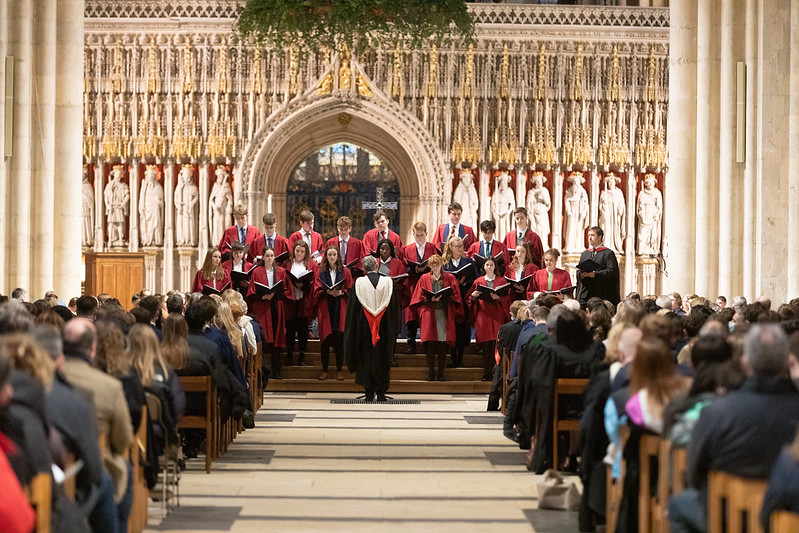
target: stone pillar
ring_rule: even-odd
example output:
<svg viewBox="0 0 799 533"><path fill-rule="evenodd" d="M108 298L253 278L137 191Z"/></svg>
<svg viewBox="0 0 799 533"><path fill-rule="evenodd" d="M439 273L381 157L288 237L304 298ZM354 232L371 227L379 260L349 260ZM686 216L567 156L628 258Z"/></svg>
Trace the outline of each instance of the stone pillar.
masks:
<svg viewBox="0 0 799 533"><path fill-rule="evenodd" d="M161 276L158 275L158 258L163 249L156 247L151 247L143 247L144 257L144 287L150 290L153 294L160 293L162 289L160 281Z"/></svg>
<svg viewBox="0 0 799 533"><path fill-rule="evenodd" d="M515 189L516 205L518 207L525 207L526 191L526 181L524 172L523 168L518 168L520 169L516 169L516 191Z"/></svg>
<svg viewBox="0 0 799 533"><path fill-rule="evenodd" d="M586 177L586 180L589 184L589 200L590 204L589 227L598 225L599 196L600 192L600 188L599 177L595 166L590 171L589 176Z"/></svg>
<svg viewBox="0 0 799 533"><path fill-rule="evenodd" d="M193 259L196 258L196 249L189 247L178 247L179 273L179 280L176 288L185 292L190 290L193 279L197 269L194 268L194 263Z"/></svg>
<svg viewBox="0 0 799 533"><path fill-rule="evenodd" d="M799 9L791 9L791 22L790 41L789 45L790 55L790 72L788 80L790 89L789 142L789 176L794 179L799 173ZM799 187L792 184L788 189L788 214L787 271L793 273L799 272ZM799 276L789 274L787 292L789 298L799 295Z"/></svg>
<svg viewBox="0 0 799 533"><path fill-rule="evenodd" d="M128 238L129 248L130 252L138 252L140 239L139 230L139 191L140 187L139 166L139 160L134 158L129 165L130 210L129 223L129 234ZM155 285L146 285L151 289Z"/></svg>
<svg viewBox="0 0 799 533"><path fill-rule="evenodd" d="M552 247L562 251L563 212L563 184L564 176L562 170L556 167L553 173L552 206L552 216L551 231Z"/></svg>
<svg viewBox="0 0 799 533"><path fill-rule="evenodd" d="M629 292L639 290L637 278L635 257L636 235L635 223L636 221L636 176L634 168L630 168L627 172L627 187L625 192L627 216L626 219L625 255L625 286L623 290L625 294Z"/></svg>
<svg viewBox="0 0 799 533"><path fill-rule="evenodd" d="M104 162L99 159L95 161L94 178L95 202L95 228L94 251L101 252L104 250L105 238L105 227L103 222L105 210L104 205L103 194L104 178L103 174Z"/></svg>
<svg viewBox="0 0 799 533"><path fill-rule="evenodd" d="M479 203L480 201L479 217L480 221L491 219L491 215L489 189L490 185L489 180L490 179L485 167L481 167L479 173Z"/></svg>
<svg viewBox="0 0 799 533"><path fill-rule="evenodd" d="M162 272L161 281L165 291L171 290L175 288L174 279L174 252L175 234L174 230L175 224L175 208L174 201L175 179L174 165L169 164L164 166L164 200L165 206L164 217L164 239Z"/></svg>
<svg viewBox="0 0 799 533"><path fill-rule="evenodd" d="M199 165L198 187L199 189L199 223L198 260L202 262L209 246L209 224L208 220L209 212L209 166L206 162Z"/></svg>
<svg viewBox="0 0 799 533"><path fill-rule="evenodd" d="M399 235L405 245L406 244L413 241L413 225L419 218L420 210L420 201L418 197L412 196L400 196L398 204L399 214L401 225L399 228Z"/></svg>
<svg viewBox="0 0 799 533"><path fill-rule="evenodd" d="M668 256L669 274L663 292L679 292L683 294L693 291L695 284L694 267L696 254L694 225L695 215L695 205L685 199L694 198L697 190L694 179L696 175L696 105L696 46L697 34L696 5L692 2L675 2L670 8L669 111L668 130L669 166L669 185L665 188L664 209L664 241Z"/></svg>

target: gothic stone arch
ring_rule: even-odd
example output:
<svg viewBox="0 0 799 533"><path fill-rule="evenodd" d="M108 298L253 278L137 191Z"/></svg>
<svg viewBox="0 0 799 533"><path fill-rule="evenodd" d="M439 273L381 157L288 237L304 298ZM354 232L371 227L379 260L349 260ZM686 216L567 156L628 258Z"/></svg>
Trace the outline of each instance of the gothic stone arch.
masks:
<svg viewBox="0 0 799 533"><path fill-rule="evenodd" d="M451 192L448 164L421 122L392 101L382 98L377 94L371 99L355 98L347 94L319 97L313 95L296 97L270 116L254 137L243 155L237 186L239 199L248 205L251 223L260 225L261 216L266 212L268 195L272 194L272 210L276 215L280 233L292 233L296 228L286 228L286 192L291 170L309 153L324 146L340 142L353 143L374 152L389 166L397 178L400 191L399 207L401 224L400 234L404 242L409 242L414 221L424 221L431 232L444 217Z"/></svg>

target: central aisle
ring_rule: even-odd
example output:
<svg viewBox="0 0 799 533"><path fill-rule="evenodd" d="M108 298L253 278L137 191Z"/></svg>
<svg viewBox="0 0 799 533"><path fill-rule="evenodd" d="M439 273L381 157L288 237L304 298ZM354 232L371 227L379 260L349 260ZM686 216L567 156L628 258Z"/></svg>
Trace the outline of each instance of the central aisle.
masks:
<svg viewBox="0 0 799 533"><path fill-rule="evenodd" d="M213 463L211 475L203 473L201 459L190 461L181 481L181 507L173 510L159 526L158 512L151 509L151 527L157 531L398 531L561 532L576 531L576 513L536 511L535 484L539 478L523 468L525 453L502 435L500 413L485 413L486 395L397 395L395 400L414 401L410 404L341 404L334 401L352 399L354 394L290 393L267 393L264 405L256 416L256 428L239 435L226 454Z"/></svg>

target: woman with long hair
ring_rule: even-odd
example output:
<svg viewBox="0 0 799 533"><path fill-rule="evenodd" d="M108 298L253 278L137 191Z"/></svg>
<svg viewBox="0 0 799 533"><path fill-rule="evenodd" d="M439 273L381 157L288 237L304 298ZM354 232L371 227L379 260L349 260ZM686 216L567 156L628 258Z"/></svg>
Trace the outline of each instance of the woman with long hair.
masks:
<svg viewBox="0 0 799 533"><path fill-rule="evenodd" d="M636 355L631 364L631 372L629 392L631 398L626 402L625 410L631 423L657 433L663 433L663 415L665 407L673 398L687 393L691 385L691 380L678 372L677 367L668 347L660 338L644 337L638 345Z"/></svg>
<svg viewBox="0 0 799 533"><path fill-rule="evenodd" d="M465 255L464 242L459 236L452 236L447 240L443 256L443 270L454 275L458 283L461 301L466 303L469 290L475 280L477 273L473 259ZM456 342L451 351L451 359L450 366L454 368L462 367L464 350L471 340L471 326L467 308L465 308L461 318L456 324Z"/></svg>
<svg viewBox="0 0 799 533"><path fill-rule="evenodd" d="M162 333L161 352L164 359L179 375L183 369L189 368L190 348L187 340L188 332L188 327L183 316L174 313L167 316L164 322Z"/></svg>
<svg viewBox="0 0 799 533"><path fill-rule="evenodd" d="M418 318L421 332L421 341L427 357L428 371L428 381L444 381L444 371L447 350L456 347L456 323L463 318L463 302L456 277L451 274L443 271L443 259L436 254L427 259L431 271L422 275L416 285L410 304L410 308ZM433 294L446 288L450 289L451 295L447 297L426 295L425 291ZM436 358L438 365L437 376L435 370Z"/></svg>
<svg viewBox="0 0 799 533"><path fill-rule="evenodd" d="M292 367L294 363L293 356L295 337L298 345L299 355L298 366L305 366L304 358L307 347L309 321L314 315L313 281L317 276L318 265L311 257L311 251L306 242L301 239L294 243L291 253L291 258L287 270L291 275L293 300L286 302L286 322L287 338L286 342L287 364ZM299 282L298 279L309 274L312 273L310 282Z"/></svg>
<svg viewBox="0 0 799 533"><path fill-rule="evenodd" d="M493 257L488 257L484 263L485 275L478 278L471 287L468 296L468 300L471 322L475 330L475 339L481 353L484 368L483 381L490 381L492 377L492 371L495 364L495 356L496 342L500 327L509 320L509 308L510 302L509 291L501 296L493 292L484 294L477 287L484 287L495 290L509 283L504 278L496 274L497 264Z"/></svg>
<svg viewBox="0 0 799 533"><path fill-rule="evenodd" d="M530 242L524 241L519 244L515 249L516 250L508 267L505 272L505 277L509 280L519 281L533 275L539 269L532 259L532 254ZM514 295L513 299L529 299L533 296L532 285L532 279L528 283L526 291L522 292L513 288L512 292Z"/></svg>
<svg viewBox="0 0 799 533"><path fill-rule="evenodd" d="M206 286L220 292L230 283L230 279L229 275L222 266L221 253L216 249L212 249L207 252L205 259L201 268L196 274L192 286L192 292L202 292Z"/></svg>
<svg viewBox="0 0 799 533"><path fill-rule="evenodd" d="M343 334L345 322L348 295L353 283L350 270L343 266L337 245L329 245L325 252L314 287L314 297L316 301L322 364L323 368L319 379L324 380L328 379L329 355L331 346L335 349L336 357L336 380L343 380L342 368L344 359L343 346ZM330 289L338 283L342 283L338 288Z"/></svg>
<svg viewBox="0 0 799 533"><path fill-rule="evenodd" d="M286 347L286 331L284 307L284 300L293 301L294 295L293 287L285 269L276 265L274 250L270 248L266 248L263 253L263 265L256 267L251 276L247 297L251 309L258 319L264 339L263 351L270 354L270 363L272 375L275 379L282 379L281 372L280 350ZM272 290L277 283L283 283L283 293L275 292L259 295L257 288L259 284Z"/></svg>
<svg viewBox="0 0 799 533"><path fill-rule="evenodd" d="M226 333L234 349L240 365L244 367L245 356L246 352L243 342L243 334L241 329L235 320L230 306L225 300L220 297L217 301L217 314L214 318L214 325L222 331Z"/></svg>

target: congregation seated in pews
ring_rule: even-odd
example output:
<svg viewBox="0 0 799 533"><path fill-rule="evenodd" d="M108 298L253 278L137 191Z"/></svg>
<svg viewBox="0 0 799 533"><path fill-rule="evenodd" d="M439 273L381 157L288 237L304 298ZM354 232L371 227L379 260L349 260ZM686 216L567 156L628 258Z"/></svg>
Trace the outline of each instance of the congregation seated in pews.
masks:
<svg viewBox="0 0 799 533"><path fill-rule="evenodd" d="M583 490L579 513L579 531L603 530L616 532L795 531L799 522L799 355L799 298L772 311L765 297L750 304L738 296L729 308L722 297L715 304L694 294L683 301L678 295L642 299L633 292L615 307L596 299L586 302L585 311L571 311L542 297L519 309L517 318L500 328L498 348L503 357L513 358L501 380L509 383L504 434L529 451L527 467L541 474L547 467L579 472ZM540 307L549 307L544 333L530 334L538 326L532 316ZM570 315L580 317L567 336L561 328ZM558 442L569 451L552 456Z"/></svg>
<svg viewBox="0 0 799 533"><path fill-rule="evenodd" d="M261 337L256 318L247 314L247 304L239 292L228 290L221 295L185 294L175 291L168 295L136 294L132 311L125 311L118 300L106 294L77 297L73 310L57 301L37 301L37 305L0 296L0 472L3 488L0 506L0 531L139 532L147 527L149 499L160 500L163 514L167 513L178 490L180 471L187 461L204 452L207 472L213 459L218 458L241 430L253 426L254 412L260 405L266 378L261 371ZM192 424L199 417L208 424ZM194 386L196 379L202 381L202 389Z"/></svg>

